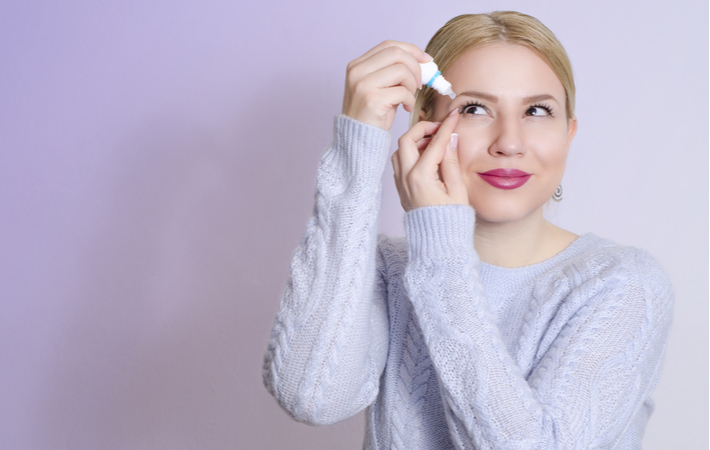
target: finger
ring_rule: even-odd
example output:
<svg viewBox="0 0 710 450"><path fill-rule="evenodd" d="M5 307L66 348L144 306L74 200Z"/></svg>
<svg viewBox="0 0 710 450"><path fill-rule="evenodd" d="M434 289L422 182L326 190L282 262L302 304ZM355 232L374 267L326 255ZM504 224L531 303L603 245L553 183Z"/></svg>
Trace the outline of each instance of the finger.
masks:
<svg viewBox="0 0 710 450"><path fill-rule="evenodd" d="M441 122L432 122L423 120L418 122L411 127L401 136L400 140L405 140L414 143L421 141L423 139L432 139L442 124Z"/></svg>
<svg viewBox="0 0 710 450"><path fill-rule="evenodd" d="M343 114L365 123L369 123L387 129L391 126L396 111L396 107L400 104L409 105L413 105L416 99L414 95L401 85L389 88L383 89L373 89L360 96L356 96L354 100L349 102L344 102L343 109Z"/></svg>
<svg viewBox="0 0 710 450"><path fill-rule="evenodd" d="M407 66L401 63L397 63L385 67L369 74L363 79L362 83L369 87L384 88L398 86L403 86L414 95L419 87L417 80L414 75Z"/></svg>
<svg viewBox="0 0 710 450"><path fill-rule="evenodd" d="M452 133L444 158L440 165L440 171L442 179L446 187L448 193L451 198L459 203L468 204L468 195L466 187L460 167L458 156L458 134Z"/></svg>
<svg viewBox="0 0 710 450"><path fill-rule="evenodd" d="M371 73L376 72L386 67L397 64L403 64L412 74L418 88L421 84L421 68L419 64L419 60L409 52L397 46L393 46L382 49L364 59L352 61L348 66L349 78L352 82L356 82Z"/></svg>
<svg viewBox="0 0 710 450"><path fill-rule="evenodd" d="M352 61L356 64L387 48L393 47L397 47L405 51L414 57L419 62L424 63L433 59L416 45L404 42L392 40L386 40L372 48L360 57Z"/></svg>
<svg viewBox="0 0 710 450"><path fill-rule="evenodd" d="M418 161L420 157L420 149L417 144L427 137L435 133L442 124L432 122L420 121L401 136L398 142L402 172L406 175Z"/></svg>
<svg viewBox="0 0 710 450"><path fill-rule="evenodd" d="M406 88L402 86L395 86L379 90L375 95L379 96L381 102L389 107L390 109L400 104L407 106L413 107L416 100L415 96Z"/></svg>
<svg viewBox="0 0 710 450"><path fill-rule="evenodd" d="M424 151L431 141L432 137L430 136L425 136L425 137L416 142L415 144L420 153Z"/></svg>
<svg viewBox="0 0 710 450"><path fill-rule="evenodd" d="M441 163L447 149L453 132L458 122L459 117L458 110L454 109L442 123L435 135L433 137L431 142L420 158L419 163L425 166L437 165Z"/></svg>

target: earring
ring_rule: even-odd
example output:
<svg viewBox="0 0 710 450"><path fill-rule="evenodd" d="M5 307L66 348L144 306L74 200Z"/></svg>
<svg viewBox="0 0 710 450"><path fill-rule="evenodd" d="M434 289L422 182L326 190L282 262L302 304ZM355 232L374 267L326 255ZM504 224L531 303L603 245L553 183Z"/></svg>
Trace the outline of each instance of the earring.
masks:
<svg viewBox="0 0 710 450"><path fill-rule="evenodd" d="M560 184L552 196L552 200L556 201L554 202L559 202L561 201L563 196L563 192L561 184Z"/></svg>

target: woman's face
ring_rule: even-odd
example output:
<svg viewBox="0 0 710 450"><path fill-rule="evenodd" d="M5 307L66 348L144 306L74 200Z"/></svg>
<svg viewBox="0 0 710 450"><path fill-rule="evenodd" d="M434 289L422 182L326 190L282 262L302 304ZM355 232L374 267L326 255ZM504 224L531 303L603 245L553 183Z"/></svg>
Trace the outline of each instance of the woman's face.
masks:
<svg viewBox="0 0 710 450"><path fill-rule="evenodd" d="M568 121L566 117L564 88L553 71L536 53L524 46L495 43L474 48L462 54L444 74L458 96L453 100L439 95L432 119L441 122L453 108L458 108L461 113L455 132L459 135L458 152L462 173L467 186L469 201L476 211L479 219L491 222L506 222L519 220L541 211L541 207L552 195L562 179L570 143L576 131L576 119Z"/></svg>

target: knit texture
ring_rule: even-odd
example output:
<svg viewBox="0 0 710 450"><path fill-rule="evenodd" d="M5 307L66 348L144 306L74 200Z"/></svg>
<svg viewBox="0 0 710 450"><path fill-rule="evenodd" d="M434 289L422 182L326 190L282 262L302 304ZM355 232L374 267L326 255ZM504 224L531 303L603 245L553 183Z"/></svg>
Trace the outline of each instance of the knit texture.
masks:
<svg viewBox="0 0 710 450"><path fill-rule="evenodd" d="M290 275L276 318L263 367L264 383L281 406L297 421L317 425L339 422L367 408L365 449L637 449L653 407L650 395L657 382L672 319L672 288L659 264L647 253L586 234L548 261L521 268L503 268L481 263L473 247L474 212L470 206L438 206L415 209L405 215L406 240L377 235L382 175L389 151L389 132L338 115L333 140L319 167L314 213L293 258Z"/></svg>

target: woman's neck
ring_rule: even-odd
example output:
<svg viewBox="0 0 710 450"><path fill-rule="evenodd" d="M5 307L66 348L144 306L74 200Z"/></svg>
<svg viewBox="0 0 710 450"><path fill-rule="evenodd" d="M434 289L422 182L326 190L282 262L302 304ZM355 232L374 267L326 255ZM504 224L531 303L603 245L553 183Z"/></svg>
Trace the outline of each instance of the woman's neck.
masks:
<svg viewBox="0 0 710 450"><path fill-rule="evenodd" d="M477 217L474 238L474 248L483 262L498 266L511 268L526 266L544 261L554 256L569 246L578 236L549 223L542 215L542 208L527 217L513 222L489 222Z"/></svg>

